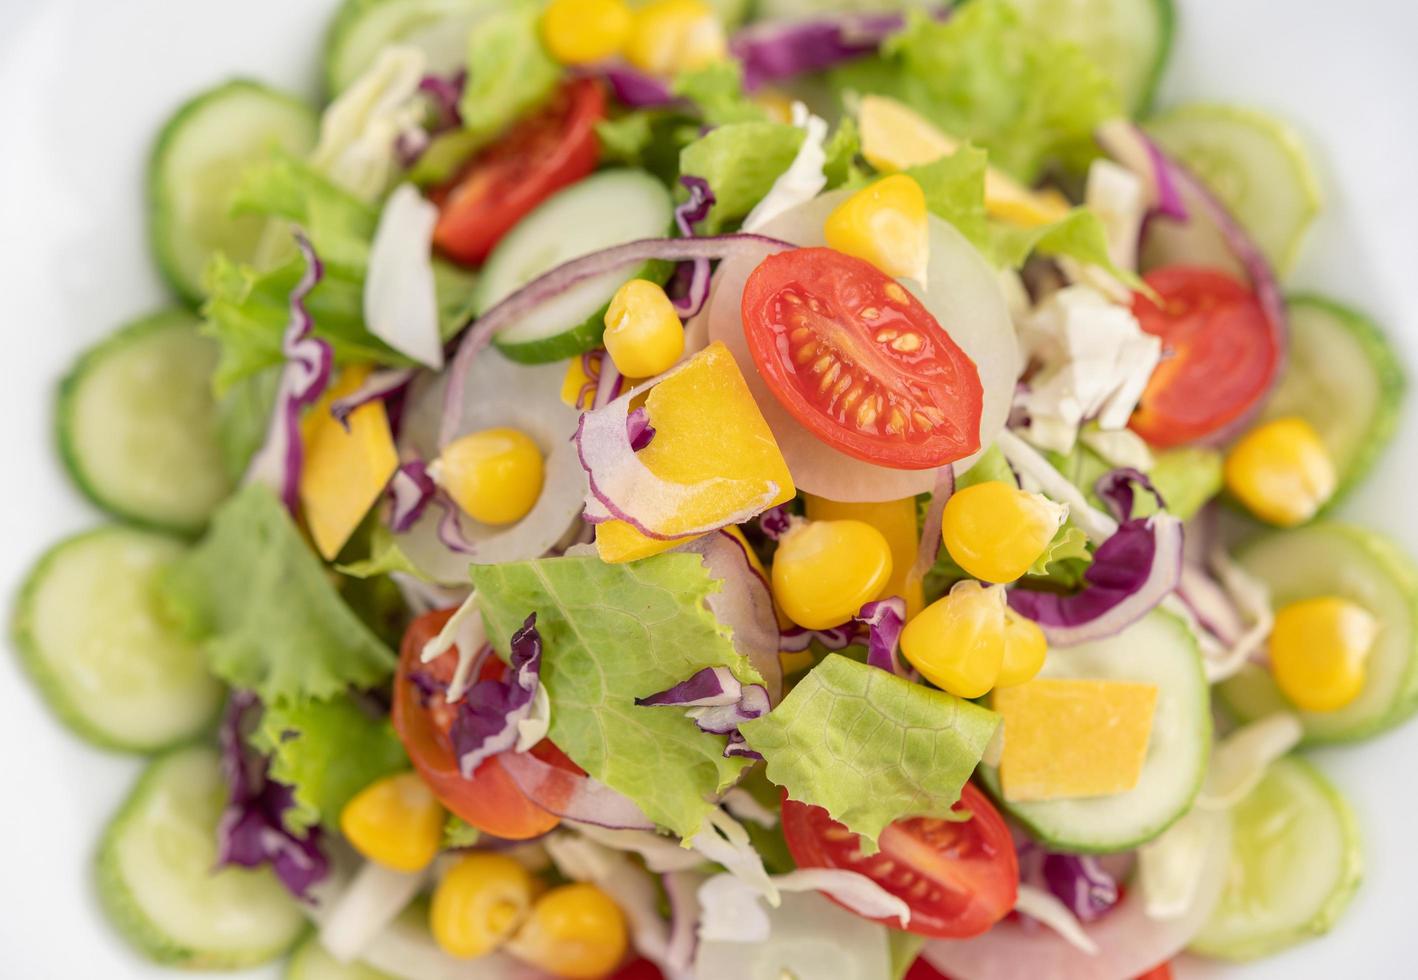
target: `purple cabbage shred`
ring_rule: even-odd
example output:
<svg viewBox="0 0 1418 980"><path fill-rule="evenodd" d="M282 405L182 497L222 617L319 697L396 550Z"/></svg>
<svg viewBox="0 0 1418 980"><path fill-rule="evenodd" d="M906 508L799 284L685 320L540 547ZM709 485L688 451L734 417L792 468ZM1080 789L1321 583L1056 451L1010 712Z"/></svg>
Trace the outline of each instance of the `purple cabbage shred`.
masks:
<svg viewBox="0 0 1418 980"><path fill-rule="evenodd" d="M481 680L471 686L460 707L449 732L462 774L468 778L487 758L515 747L519 737L519 723L531 716L538 687L543 645L536 627L536 614L532 613L510 640L510 661L506 676L500 680Z"/></svg>

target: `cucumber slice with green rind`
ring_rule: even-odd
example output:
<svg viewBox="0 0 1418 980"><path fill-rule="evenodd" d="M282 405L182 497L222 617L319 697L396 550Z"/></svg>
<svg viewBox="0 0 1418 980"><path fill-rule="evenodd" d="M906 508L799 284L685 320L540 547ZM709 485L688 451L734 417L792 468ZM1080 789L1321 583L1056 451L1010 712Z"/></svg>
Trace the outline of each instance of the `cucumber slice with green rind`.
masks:
<svg viewBox="0 0 1418 980"><path fill-rule="evenodd" d="M422 50L427 58L427 72L446 75L463 66L467 58L469 32L484 16L508 5L503 0L345 0L336 13L326 33L322 63L327 94L333 99L374 63L383 48L393 45L408 45Z"/></svg>
<svg viewBox="0 0 1418 980"><path fill-rule="evenodd" d="M19 594L12 625L15 646L53 712L77 734L102 747L141 752L155 751L186 740L209 729L222 703L222 686L210 675L203 653L163 618L154 591L157 577L185 548L173 538L133 528L110 526L75 536L53 547L34 567Z"/></svg>
<svg viewBox="0 0 1418 980"><path fill-rule="evenodd" d="M1398 356L1381 329L1361 313L1328 299L1311 294L1289 299L1289 350L1284 370L1264 409L1264 419L1299 415L1317 430L1334 462L1338 478L1338 487L1326 507L1331 508L1365 477L1391 440L1398 423L1407 381Z"/></svg>
<svg viewBox="0 0 1418 980"><path fill-rule="evenodd" d="M1363 854L1356 821L1346 801L1315 767L1300 758L1288 757L1275 762L1255 789L1232 810L1232 864L1222 896L1210 919L1189 947L1190 952L1235 961L1257 959L1329 931L1347 908L1362 879Z"/></svg>
<svg viewBox="0 0 1418 980"><path fill-rule="evenodd" d="M231 217L228 212L229 200L245 169L277 148L300 157L315 145L319 120L311 108L293 97L248 80L233 80L197 95L179 108L159 132L150 158L148 176L149 238L159 270L175 291L195 306L204 298L203 275L211 256L219 251L238 262L251 259L266 223L258 216Z"/></svg>
<svg viewBox="0 0 1418 980"><path fill-rule="evenodd" d="M1073 43L1086 53L1114 83L1125 109L1134 114L1143 113L1150 107L1170 52L1174 32L1175 14L1171 0L1009 0L1026 22L1055 39Z"/></svg>
<svg viewBox="0 0 1418 980"><path fill-rule="evenodd" d="M604 170L553 195L531 212L496 245L484 267L474 304L478 315L537 276L569 260L627 242L666 235L673 218L673 204L668 189L653 176L637 169ZM543 363L575 356L597 346L604 331L603 315L615 291L627 280L638 277L664 282L671 267L664 262L652 262L638 270L616 271L579 283L499 333L494 342L506 357L524 363Z"/></svg>
<svg viewBox="0 0 1418 980"><path fill-rule="evenodd" d="M140 950L156 962L194 969L233 969L265 963L284 954L307 927L304 911L268 869L227 868L217 871L217 823L227 796L216 751L203 745L177 749L152 761L108 827L100 844L97 862L99 900L113 925Z"/></svg>
<svg viewBox="0 0 1418 980"><path fill-rule="evenodd" d="M284 974L284 980L393 980L390 975L360 962L344 964L334 959L321 944L318 934L312 933L299 946L288 961Z"/></svg>
<svg viewBox="0 0 1418 980"><path fill-rule="evenodd" d="M1156 837L1189 809L1205 777L1212 737L1209 691L1195 637L1179 618L1158 610L1109 639L1050 651L1039 677L1119 680L1155 684L1158 690L1154 721L1141 777L1135 789L1110 796L1015 803L1002 799L996 769L982 765L978 772L1000 804L1038 840L1052 849L1085 853L1104 853L1132 849Z"/></svg>
<svg viewBox="0 0 1418 980"><path fill-rule="evenodd" d="M1304 745L1360 740L1392 727L1409 717L1418 706L1418 567L1389 540L1371 531L1339 523L1321 522L1300 528L1267 534L1242 549L1237 557L1242 566L1268 586L1276 609L1295 601L1318 596L1338 596L1358 603L1378 619L1381 631L1366 661L1366 682L1357 699L1338 711L1319 713L1297 711L1305 729ZM1263 666L1251 664L1216 688L1222 703L1239 721L1251 721L1281 710L1295 711Z"/></svg>
<svg viewBox="0 0 1418 980"><path fill-rule="evenodd" d="M1250 234L1281 275L1292 267L1305 233L1321 208L1321 192L1306 150L1298 135L1285 123L1255 110L1212 104L1194 104L1173 109L1144 123L1146 131L1170 154L1194 173L1219 199Z"/></svg>
<svg viewBox="0 0 1418 980"><path fill-rule="evenodd" d="M57 411L59 453L76 484L95 504L117 517L138 524L180 532L198 532L234 485L223 465L211 379L220 352L215 341L198 333L198 320L185 310L157 313L126 326L81 356L60 386Z"/></svg>

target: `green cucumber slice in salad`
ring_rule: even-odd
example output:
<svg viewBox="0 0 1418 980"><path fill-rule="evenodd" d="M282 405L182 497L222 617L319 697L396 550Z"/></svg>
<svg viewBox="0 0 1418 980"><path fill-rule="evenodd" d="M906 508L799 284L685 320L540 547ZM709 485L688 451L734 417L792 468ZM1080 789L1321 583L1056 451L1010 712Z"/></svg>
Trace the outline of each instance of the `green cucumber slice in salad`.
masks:
<svg viewBox="0 0 1418 980"><path fill-rule="evenodd" d="M1319 296L1305 295L1289 299L1289 350L1283 373L1264 410L1264 419L1299 416L1316 428L1335 466L1338 479L1337 490L1326 507L1332 507L1365 477L1394 436L1407 383L1397 354L1381 331L1370 319L1347 307Z"/></svg>
<svg viewBox="0 0 1418 980"><path fill-rule="evenodd" d="M57 411L58 438L62 457L75 483L95 504L119 518L140 524L181 532L200 531L215 508L230 492L234 483L223 466L211 380L220 353L216 342L198 333L198 320L185 310L153 314L128 325L81 356L60 387Z"/></svg>
<svg viewBox="0 0 1418 980"><path fill-rule="evenodd" d="M284 974L284 980L393 980L389 975L360 962L345 964L334 959L321 945L318 934L310 934L299 946L288 961Z"/></svg>
<svg viewBox="0 0 1418 980"><path fill-rule="evenodd" d="M1347 525L1325 522L1266 535L1241 550L1236 558L1244 568L1267 585L1276 610L1299 599L1333 595L1356 602L1376 617L1383 627L1366 661L1366 682L1357 699L1337 711L1321 713L1298 711L1305 733L1305 745L1358 740L1392 727L1410 716L1418 705L1418 637L1414 637L1418 614L1418 568L1387 539L1371 531ZM1278 711L1295 711L1263 666L1251 664L1216 688L1223 705L1241 721L1251 721Z"/></svg>
<svg viewBox="0 0 1418 980"><path fill-rule="evenodd" d="M427 71L445 75L463 66L467 58L467 38L473 27L488 14L507 6L505 0L345 0L336 13L326 33L323 57L323 70L328 96L335 97L372 65L383 48L395 45L408 45L422 50L427 58Z"/></svg>
<svg viewBox="0 0 1418 980"><path fill-rule="evenodd" d="M1300 138L1287 124L1254 110L1211 104L1195 104L1174 109L1147 121L1144 128L1170 155L1193 172L1213 192L1254 239L1281 276L1291 268L1305 233L1321 207L1319 184Z"/></svg>
<svg viewBox="0 0 1418 980"><path fill-rule="evenodd" d="M1348 804L1318 770L1302 759L1287 756L1271 765L1261 782L1232 811L1231 867L1219 903L1189 949L1203 955L1237 961L1255 959L1327 932L1348 906L1362 878L1362 850L1356 823Z"/></svg>
<svg viewBox="0 0 1418 980"><path fill-rule="evenodd" d="M1175 14L1171 0L1009 0L1028 24L1056 39L1071 42L1085 52L1114 83L1125 108L1134 114L1145 112L1150 106L1171 49L1175 20Z"/></svg>
<svg viewBox="0 0 1418 980"><path fill-rule="evenodd" d="M235 261L249 261L256 249L266 222L259 216L231 217L228 212L230 198L247 166L265 159L274 147L301 157L314 146L318 133L318 118L312 109L297 99L253 81L234 80L197 95L179 108L159 132L150 160L148 176L149 238L159 270L177 293L193 305L204 299L202 276L211 256L219 251Z"/></svg>
<svg viewBox="0 0 1418 980"><path fill-rule="evenodd" d="M156 580L167 565L184 552L182 543L170 537L134 528L110 526L69 538L42 557L23 586L15 610L13 632L17 649L52 710L77 734L104 747L149 753L188 739L210 728L221 705L222 687L209 672L203 653L163 619L155 592Z"/></svg>
<svg viewBox="0 0 1418 980"><path fill-rule="evenodd" d="M1196 640L1181 620L1165 612L1154 612L1111 638L1052 651L1039 677L1121 680L1154 684L1158 691L1153 727L1139 784L1128 792L1102 797L1011 803L1000 793L997 769L982 765L979 771L988 789L1037 840L1055 850L1094 853L1128 850L1156 837L1189 809L1201 785L1209 759L1212 732L1209 693Z"/></svg>
<svg viewBox="0 0 1418 980"><path fill-rule="evenodd" d="M203 746L181 748L153 760L104 834L96 863L100 901L114 926L131 942L156 962L196 969L234 969L263 963L283 955L307 927L304 911L269 869L227 868L214 872L218 854L216 827L227 796L216 751Z"/></svg>
<svg viewBox="0 0 1418 980"><path fill-rule="evenodd" d="M553 195L522 219L496 246L484 266L474 302L476 315L481 315L501 299L553 267L580 256L635 240L665 236L673 219L673 203L669 192L658 179L643 171L626 169L602 171ZM494 342L507 357L523 363L543 363L575 356L597 346L604 331L603 315L613 295L624 282L637 277L664 282L671 267L654 261L637 271L613 272L576 285L501 332Z"/></svg>

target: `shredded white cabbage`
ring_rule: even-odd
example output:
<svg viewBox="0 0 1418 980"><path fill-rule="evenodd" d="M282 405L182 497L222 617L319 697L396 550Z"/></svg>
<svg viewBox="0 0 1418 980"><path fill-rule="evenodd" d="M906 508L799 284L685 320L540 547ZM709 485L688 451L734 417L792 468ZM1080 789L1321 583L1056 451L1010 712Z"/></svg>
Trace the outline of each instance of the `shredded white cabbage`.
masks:
<svg viewBox="0 0 1418 980"><path fill-rule="evenodd" d="M514 748L518 752L526 752L547 737L551 716L551 705L545 685L538 682L533 698L533 702L530 714L517 722L518 738Z"/></svg>
<svg viewBox="0 0 1418 980"><path fill-rule="evenodd" d="M640 856L649 870L658 873L664 873L692 869L704 863L704 856L698 851L682 845L674 839L649 831L629 829L614 829L579 823L575 827L585 837L612 850L632 852Z"/></svg>
<svg viewBox="0 0 1418 980"><path fill-rule="evenodd" d="M1161 835L1138 849L1138 877L1144 900L1144 909L1149 918L1160 920L1183 918L1190 911L1198 893L1206 867L1205 855L1221 841L1222 831L1228 827L1229 816L1224 812L1194 808Z"/></svg>
<svg viewBox="0 0 1418 980"><path fill-rule="evenodd" d="M1048 927L1069 943L1087 954L1096 955L1098 947L1083 928L1079 921L1063 902L1049 892L1026 884L1019 884L1014 910Z"/></svg>
<svg viewBox="0 0 1418 980"><path fill-rule="evenodd" d="M1095 424L1089 423L1079 431L1079 441L1113 467L1126 467L1148 472L1153 468L1155 461L1147 442L1129 428L1102 430Z"/></svg>
<svg viewBox="0 0 1418 980"><path fill-rule="evenodd" d="M825 147L828 125L825 120L809 112L803 103L795 102L792 108L794 125L804 130L804 138L789 168L777 178L767 194L762 198L743 221L742 230L746 232L756 231L783 213L816 197L824 188L827 179L823 171L826 160Z"/></svg>
<svg viewBox="0 0 1418 980"><path fill-rule="evenodd" d="M423 887L429 876L427 871L404 873L385 868L371 861L365 861L349 883L323 911L320 932L321 943L334 959L346 964L357 959L367 944L387 928Z"/></svg>
<svg viewBox="0 0 1418 980"><path fill-rule="evenodd" d="M426 55L417 48L406 46L385 47L376 61L327 108L321 120L319 139L309 163L336 183L364 201L377 201L385 192L397 169L396 142L400 133L417 123L420 111L417 96L419 84L426 71Z"/></svg>
<svg viewBox="0 0 1418 980"><path fill-rule="evenodd" d="M458 654L458 663L446 694L446 699L450 704L460 699L467 689L473 663L478 653L487 642L485 627L478 605L476 592L472 592L449 619L437 635L425 644L421 652L421 662L429 663L456 646Z"/></svg>
<svg viewBox="0 0 1418 980"><path fill-rule="evenodd" d="M439 211L411 184L403 184L394 190L385 204L371 245L363 296L363 313L368 330L399 352L432 369L443 367L443 347L439 332L439 321L432 255L432 237Z"/></svg>
<svg viewBox="0 0 1418 980"><path fill-rule="evenodd" d="M770 935L770 917L759 901L765 895L749 883L730 874L719 874L710 878L700 886L698 895L701 908L700 939L705 942L753 943L767 941ZM867 919L896 918L904 928L910 921L910 909L905 901L887 891L866 875L843 869L812 868L774 876L771 880L776 890L783 892L819 892L830 896Z"/></svg>
<svg viewBox="0 0 1418 980"><path fill-rule="evenodd" d="M723 866L730 874L767 899L770 905L776 907L780 901L780 894L764 867L760 856L753 846L746 830L729 814L716 807L711 810L704 827L689 840L690 846L705 857Z"/></svg>
<svg viewBox="0 0 1418 980"><path fill-rule="evenodd" d="M749 792L739 787L733 787L725 792L721 802L733 817L752 822L767 829L771 829L778 825L779 819L775 812L759 803Z"/></svg>
<svg viewBox="0 0 1418 980"><path fill-rule="evenodd" d="M1226 810L1238 803L1260 782L1270 764L1285 755L1298 744L1303 735L1303 727L1297 715L1287 712L1282 712L1257 720L1232 732L1214 746L1206 781L1196 801L1196 807L1207 810Z"/></svg>
<svg viewBox="0 0 1418 980"><path fill-rule="evenodd" d="M1101 158L1090 165L1085 192L1085 206L1099 218L1104 228L1109 258L1118 269L1136 271L1141 230L1149 204L1148 188L1137 174L1113 161ZM1083 264L1065 257L1060 263L1070 280L1092 286L1116 302L1127 305L1131 302L1131 290L1114 276L1098 266Z"/></svg>

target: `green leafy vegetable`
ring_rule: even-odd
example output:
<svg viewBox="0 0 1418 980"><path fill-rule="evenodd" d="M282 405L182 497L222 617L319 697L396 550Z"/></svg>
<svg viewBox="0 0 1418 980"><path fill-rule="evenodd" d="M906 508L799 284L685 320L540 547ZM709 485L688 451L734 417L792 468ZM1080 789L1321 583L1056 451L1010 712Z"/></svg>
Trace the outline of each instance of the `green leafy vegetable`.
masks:
<svg viewBox="0 0 1418 980"><path fill-rule="evenodd" d="M489 142L500 135L513 123L551 98L562 75L562 69L543 48L539 33L540 5L523 3L487 16L473 28L468 41L468 76L459 107L468 141L478 144Z"/></svg>
<svg viewBox="0 0 1418 980"><path fill-rule="evenodd" d="M218 403L217 433L224 469L235 480L244 474L252 457L264 442L279 380L279 370L270 368L247 376L228 387Z"/></svg>
<svg viewBox="0 0 1418 980"><path fill-rule="evenodd" d="M739 726L748 743L765 757L767 778L786 789L792 799L820 806L862 838L873 851L879 833L892 821L915 814L946 818L1000 723L997 715L972 703L835 654L824 658L770 714Z"/></svg>
<svg viewBox="0 0 1418 980"><path fill-rule="evenodd" d="M1098 266L1133 288L1144 288L1141 281L1134 273L1115 267L1108 253L1106 231L1100 219L1090 210L1080 207L1071 210L1065 217L1054 223L1026 228L1002 223L990 224L988 252L997 264L1008 267L1021 267L1031 253L1074 259L1085 264Z"/></svg>
<svg viewBox="0 0 1418 980"><path fill-rule="evenodd" d="M1015 475L1003 453L996 445L991 445L969 469L956 480L956 491L985 482L998 481L1014 486L1018 485Z"/></svg>
<svg viewBox="0 0 1418 980"><path fill-rule="evenodd" d="M1062 573L1064 564L1082 562L1085 566L1092 562L1092 555L1087 546L1088 538L1084 532L1071 523L1067 523L1057 531L1049 544L1027 571L1027 575L1039 577L1051 577L1057 573Z"/></svg>
<svg viewBox="0 0 1418 980"><path fill-rule="evenodd" d="M329 700L267 706L249 741L252 747L271 758L270 777L293 788L294 806L285 813L285 826L297 833L317 823L337 832L340 812L351 798L375 780L410 767L407 754L387 719L374 716L345 695Z"/></svg>
<svg viewBox="0 0 1418 980"><path fill-rule="evenodd" d="M464 848L471 847L477 843L481 836L481 832L454 814L450 814L445 824L441 845L442 849Z"/></svg>
<svg viewBox="0 0 1418 980"><path fill-rule="evenodd" d="M887 934L890 963L890 977L894 980L903 980L920 953L926 941L926 937L896 929L889 928Z"/></svg>
<svg viewBox="0 0 1418 980"><path fill-rule="evenodd" d="M1223 467L1222 454L1217 450L1204 447L1183 447L1154 454L1154 465L1148 475L1166 503L1168 512L1183 520L1190 520L1200 509L1220 492L1223 484ZM1150 513L1152 496L1144 494L1138 500L1139 505L1145 505L1142 514Z"/></svg>
<svg viewBox="0 0 1418 980"><path fill-rule="evenodd" d="M192 637L202 643L214 673L233 687L255 690L269 707L343 695L347 687L370 688L390 676L396 658L341 600L326 571L274 495L265 487L254 483L237 492L216 514L204 539L166 572L161 587L170 612Z"/></svg>
<svg viewBox="0 0 1418 980"><path fill-rule="evenodd" d="M825 159L822 172L827 179L825 189L830 190L853 181L859 171L856 159L860 149L860 136L858 127L854 118L850 116L843 116L824 146Z"/></svg>
<svg viewBox="0 0 1418 980"><path fill-rule="evenodd" d="M360 560L338 564L335 569L345 575L358 579L366 579L395 572L407 573L425 581L424 576L404 553L395 536L382 522L374 522L368 537L368 557Z"/></svg>
<svg viewBox="0 0 1418 980"><path fill-rule="evenodd" d="M723 758L724 739L701 732L682 710L636 706L633 699L662 691L707 666L727 666L743 681L760 680L746 660L733 649L728 633L708 609L704 598L718 587L696 554L664 554L628 564L606 564L594 557L573 557L473 566L471 574L493 644L505 652L509 637L533 611L544 646L541 676L553 705L549 737L590 775L634 800L651 819L685 838L695 834L712 805L706 800L737 778L746 761Z"/></svg>
<svg viewBox="0 0 1418 980"><path fill-rule="evenodd" d="M777 178L789 167L804 137L804 130L779 122L741 122L718 127L686 146L680 153L680 173L701 177L708 181L716 196L717 201L706 220L702 230L712 234L745 217L768 192Z"/></svg>
<svg viewBox="0 0 1418 980"><path fill-rule="evenodd" d="M673 94L686 98L697 105L704 123L712 127L733 123L769 120L767 111L748 97L743 85L741 66L736 60L723 59L703 67L678 74L671 85Z"/></svg>

